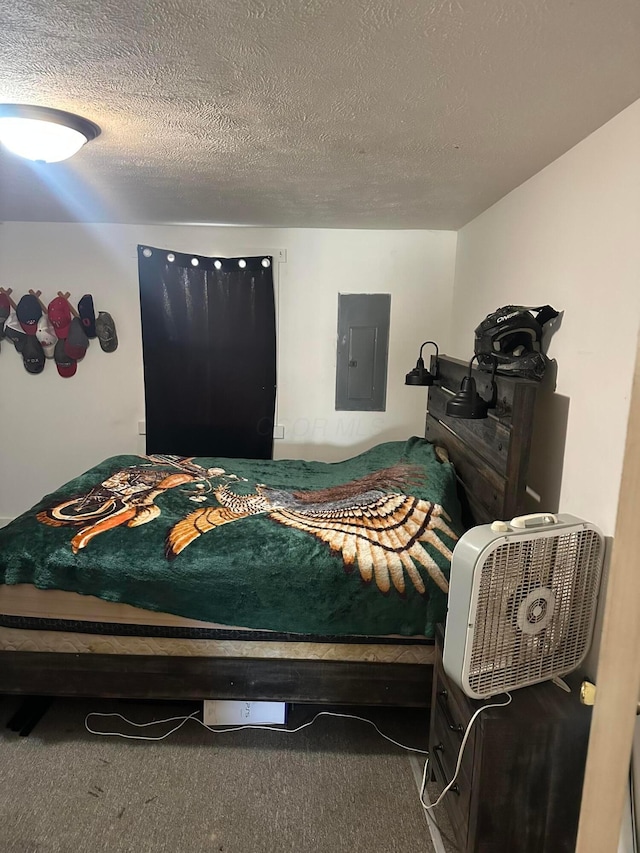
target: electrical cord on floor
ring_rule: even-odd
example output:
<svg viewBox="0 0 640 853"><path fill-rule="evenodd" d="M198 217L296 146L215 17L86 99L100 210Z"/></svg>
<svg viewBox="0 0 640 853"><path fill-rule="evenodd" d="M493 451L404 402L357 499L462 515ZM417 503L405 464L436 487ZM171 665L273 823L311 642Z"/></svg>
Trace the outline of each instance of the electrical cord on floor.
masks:
<svg viewBox="0 0 640 853"><path fill-rule="evenodd" d="M355 715L326 711L317 712L312 719L295 728L290 729L266 725L242 725L230 727L213 727L206 724L196 716L200 711L195 711L191 714L186 716L180 716L140 723L136 723L116 712L109 713L91 712L85 717L85 727L88 732L95 735L118 737L135 740L156 741L163 740L180 729L191 719L207 730L214 733L225 733L238 731L246 729L256 729L291 734L298 732L310 726L319 718L323 716L328 716L365 722L372 726L380 736L395 745L408 751L428 755L428 751L405 745L393 739L380 730L372 720ZM117 717L129 725L138 728L142 728L169 723L178 722L178 724L162 735L156 736L135 735L116 731L99 731L92 729L89 725L90 717Z"/></svg>
<svg viewBox="0 0 640 853"><path fill-rule="evenodd" d="M87 731L93 735L117 737L134 740L153 741L163 740L180 729L191 720L214 734L235 732L247 729L255 729L290 734L296 733L312 725L319 718L325 716L356 720L370 724L382 738L407 751L426 755L419 794L420 803L425 811L429 811L437 806L453 786L459 773L465 748L473 725L480 714L488 709L505 707L511 703L512 695L506 692L507 701L500 703L493 703L481 706L471 717L463 735L453 776L443 789L434 803L425 803L424 798L429 762L429 751L403 744L382 732L372 720L360 716L320 710L311 720L291 729L268 725L243 725L228 727L215 727L207 725L197 717L198 710L189 715L178 716L139 723L133 722L117 712L106 713L100 712L91 712L86 715L84 722ZM117 731L99 731L90 727L89 722L90 717L118 718L127 724L136 728L142 728L176 722L178 723L163 735L151 736L129 734Z"/></svg>
<svg viewBox="0 0 640 853"><path fill-rule="evenodd" d="M510 693L504 692L507 697L507 701L502 703L495 703L484 705L477 709L470 719L463 736L459 752L453 777L446 785L434 803L428 804L424 802L424 795L429 764L429 757L426 758L420 791L420 802L425 810L431 810L441 802L443 798L453 786L459 773L462 761L463 753L473 725L478 716L483 712L491 708L498 708L505 707L511 703L512 697Z"/></svg>

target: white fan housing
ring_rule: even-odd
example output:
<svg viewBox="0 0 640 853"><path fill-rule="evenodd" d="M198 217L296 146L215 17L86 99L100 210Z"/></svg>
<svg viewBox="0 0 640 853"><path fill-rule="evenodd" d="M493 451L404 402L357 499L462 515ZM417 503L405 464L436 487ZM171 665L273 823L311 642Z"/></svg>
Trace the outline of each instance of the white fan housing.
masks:
<svg viewBox="0 0 640 853"><path fill-rule="evenodd" d="M472 528L461 537L453 552L443 658L445 672L470 697L481 699L564 675L577 668L587 654L592 638L604 552L604 537L595 526L571 515L536 514Z"/></svg>

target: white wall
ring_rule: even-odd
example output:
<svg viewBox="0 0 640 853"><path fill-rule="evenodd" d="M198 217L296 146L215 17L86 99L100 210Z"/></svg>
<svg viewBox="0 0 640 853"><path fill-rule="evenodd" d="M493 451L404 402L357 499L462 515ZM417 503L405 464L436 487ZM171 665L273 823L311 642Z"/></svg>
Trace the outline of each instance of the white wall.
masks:
<svg viewBox="0 0 640 853"><path fill-rule="evenodd" d="M459 231L453 313L453 349L462 358L473 354L473 329L489 312L505 304L538 305L548 303L565 312L561 326L551 340L549 355L558 361L557 393L568 398L568 419L559 510L573 513L599 524L606 535L613 535L640 310L640 100ZM545 465L540 453L537 463Z"/></svg>
<svg viewBox="0 0 640 853"><path fill-rule="evenodd" d="M60 290L69 290L75 303L85 293L92 293L96 310L108 310L116 321L120 344L117 352L106 355L94 341L74 378L62 379L51 362L39 376L28 375L10 342L3 342L0 354L0 519L16 516L59 485L112 454L144 452L144 442L138 435L138 422L145 418L136 247L138 243L207 255L238 255L287 249L287 262L279 265L278 370L278 420L285 428L285 440L275 442L275 456L337 460L354 454L378 442L424 433L425 390L403 386L404 374L414 366L420 342L433 337L447 350L450 323L456 236L454 232L388 231L286 230L213 226L159 226L5 223L0 225L0 286L11 287L18 298L30 288L41 290L46 303ZM387 407L383 413L350 413L334 411L337 302L339 292L379 292L392 294Z"/></svg>

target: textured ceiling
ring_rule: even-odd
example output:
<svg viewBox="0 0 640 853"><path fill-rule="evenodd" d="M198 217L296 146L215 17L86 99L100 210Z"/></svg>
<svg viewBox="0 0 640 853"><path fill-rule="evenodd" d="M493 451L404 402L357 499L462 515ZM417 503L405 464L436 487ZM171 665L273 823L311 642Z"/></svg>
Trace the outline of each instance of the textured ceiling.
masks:
<svg viewBox="0 0 640 853"><path fill-rule="evenodd" d="M209 222L280 226L457 229L640 96L640 3L636 0L485 0L129 0L17 0L3 7L0 34L0 102L24 102L58 107L82 114L102 127L102 135L67 163L35 168L0 152L0 219L144 222Z"/></svg>

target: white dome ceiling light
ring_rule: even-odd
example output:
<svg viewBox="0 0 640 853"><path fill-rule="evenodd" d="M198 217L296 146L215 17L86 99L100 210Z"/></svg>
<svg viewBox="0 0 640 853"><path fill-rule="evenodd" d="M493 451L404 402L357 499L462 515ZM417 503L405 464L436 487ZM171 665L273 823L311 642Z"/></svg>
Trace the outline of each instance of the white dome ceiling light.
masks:
<svg viewBox="0 0 640 853"><path fill-rule="evenodd" d="M97 137L101 132L99 127L92 122L74 114L52 108L18 104L0 104L0 142L12 153L32 161L50 163L62 161L72 156L80 150L85 143Z"/></svg>

